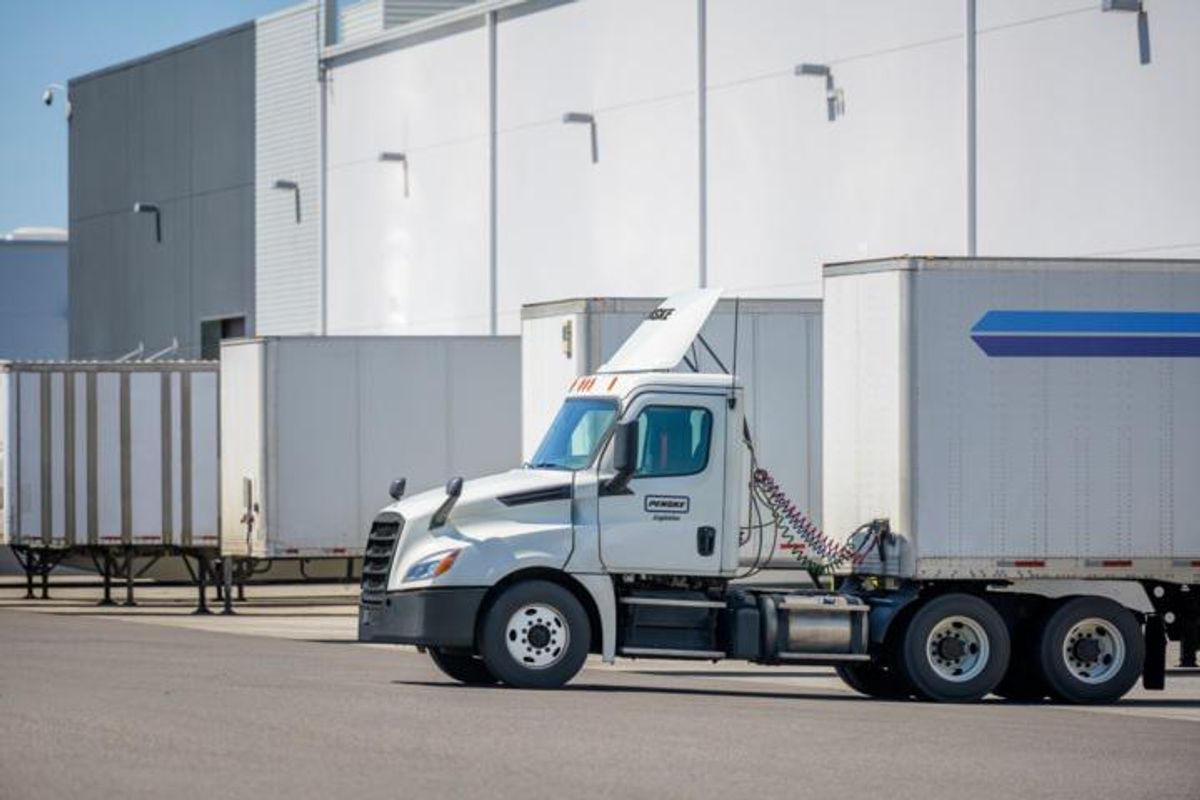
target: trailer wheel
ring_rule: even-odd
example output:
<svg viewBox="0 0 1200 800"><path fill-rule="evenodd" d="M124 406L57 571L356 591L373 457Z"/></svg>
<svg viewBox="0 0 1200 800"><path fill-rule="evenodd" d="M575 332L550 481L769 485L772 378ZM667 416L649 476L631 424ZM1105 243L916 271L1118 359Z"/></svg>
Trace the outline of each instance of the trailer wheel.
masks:
<svg viewBox="0 0 1200 800"><path fill-rule="evenodd" d="M1006 672L1010 657L1010 646L1007 628L1000 614L987 602L971 595L955 593L935 598L918 609L906 625L899 643L902 649L899 660L905 675L918 697L941 702L966 702L980 699L996 688Z"/></svg>
<svg viewBox="0 0 1200 800"><path fill-rule="evenodd" d="M590 645L591 635L587 612L571 592L554 583L534 580L515 584L499 595L486 612L480 633L481 655L489 671L503 683L520 688L558 688L570 681L584 665Z"/></svg>
<svg viewBox="0 0 1200 800"><path fill-rule="evenodd" d="M446 675L456 681L470 685L494 685L499 681L489 670L481 658L469 654L450 653L438 648L429 648L429 653L435 665Z"/></svg>
<svg viewBox="0 0 1200 800"><path fill-rule="evenodd" d="M1141 673L1145 655L1144 641L1139 623L1132 612L1112 600L1088 596L1067 600L1047 619L1040 637L1039 654L1041 671L1054 697L1070 703L1104 703L1116 701L1132 688Z"/></svg>
<svg viewBox="0 0 1200 800"><path fill-rule="evenodd" d="M904 680L892 671L874 664L866 663L838 664L834 669L841 680L852 689L867 696L878 699L902 699L908 696L908 689Z"/></svg>

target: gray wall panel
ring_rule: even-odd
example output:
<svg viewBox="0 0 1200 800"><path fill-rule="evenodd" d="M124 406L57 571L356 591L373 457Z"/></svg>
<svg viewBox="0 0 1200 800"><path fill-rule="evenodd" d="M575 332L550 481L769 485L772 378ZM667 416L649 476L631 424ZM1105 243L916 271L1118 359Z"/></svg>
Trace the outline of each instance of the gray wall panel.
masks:
<svg viewBox="0 0 1200 800"><path fill-rule="evenodd" d="M247 314L249 324L252 320L250 300L253 296L253 270L243 269L241 265L254 262L253 228L244 222L253 218L254 193L252 185L195 196L192 201L192 221L195 232L223 231L228 234L219 236L194 236L192 244L191 279L192 307L197 319Z"/></svg>
<svg viewBox="0 0 1200 800"><path fill-rule="evenodd" d="M246 25L72 81L71 92L74 108L70 134L70 226L78 233L69 254L71 308L70 355L79 358L113 358L144 344L148 351L160 349L179 339L181 356L199 356L201 319L245 314L252 332L254 249L254 27ZM134 202L153 203L161 209L162 242L155 241L154 215L130 213Z"/></svg>
<svg viewBox="0 0 1200 800"><path fill-rule="evenodd" d="M67 353L67 243L7 242L0 239L0 359L63 359Z"/></svg>

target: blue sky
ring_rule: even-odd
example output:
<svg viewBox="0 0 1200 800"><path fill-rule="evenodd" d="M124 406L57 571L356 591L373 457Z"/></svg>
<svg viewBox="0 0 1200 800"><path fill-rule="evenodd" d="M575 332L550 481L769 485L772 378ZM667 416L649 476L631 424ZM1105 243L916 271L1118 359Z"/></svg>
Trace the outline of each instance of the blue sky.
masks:
<svg viewBox="0 0 1200 800"><path fill-rule="evenodd" d="M65 84L69 78L136 57L296 4L297 0L0 0L0 139L0 234L22 225L67 226L67 129L59 97L50 109L41 103L42 89L50 82Z"/></svg>

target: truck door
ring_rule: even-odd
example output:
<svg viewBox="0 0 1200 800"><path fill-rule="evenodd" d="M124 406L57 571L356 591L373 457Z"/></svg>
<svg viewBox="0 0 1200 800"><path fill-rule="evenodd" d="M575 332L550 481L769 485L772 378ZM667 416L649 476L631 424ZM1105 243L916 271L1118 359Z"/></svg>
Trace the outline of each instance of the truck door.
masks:
<svg viewBox="0 0 1200 800"><path fill-rule="evenodd" d="M614 493L603 488L611 474L611 442L601 462L601 488L599 500L600 558L608 572L662 573L692 575L718 574L721 566L721 540L724 533L725 399L724 395L648 393L636 398L622 419L639 421L638 467L625 488Z"/></svg>

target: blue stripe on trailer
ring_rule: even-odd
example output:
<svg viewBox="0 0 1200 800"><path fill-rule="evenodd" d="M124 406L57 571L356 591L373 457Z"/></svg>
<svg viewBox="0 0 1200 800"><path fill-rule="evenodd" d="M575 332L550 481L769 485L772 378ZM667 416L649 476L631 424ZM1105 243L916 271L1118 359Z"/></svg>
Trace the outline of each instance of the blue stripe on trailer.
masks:
<svg viewBox="0 0 1200 800"><path fill-rule="evenodd" d="M973 335L972 339L990 357L1200 357L1200 336L1101 336Z"/></svg>
<svg viewBox="0 0 1200 800"><path fill-rule="evenodd" d="M1120 311L1013 310L988 310L972 328L972 333L1085 333L1200 334L1200 312Z"/></svg>

